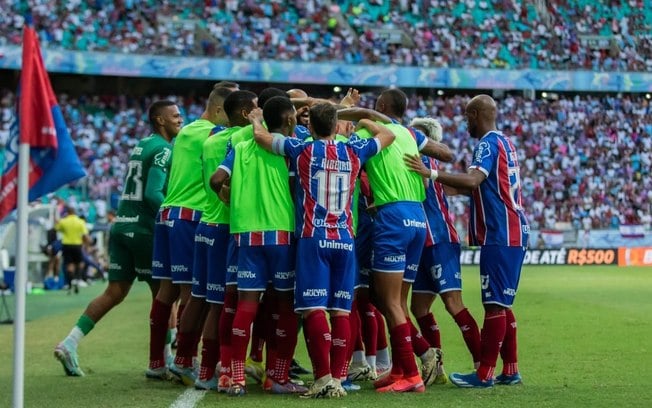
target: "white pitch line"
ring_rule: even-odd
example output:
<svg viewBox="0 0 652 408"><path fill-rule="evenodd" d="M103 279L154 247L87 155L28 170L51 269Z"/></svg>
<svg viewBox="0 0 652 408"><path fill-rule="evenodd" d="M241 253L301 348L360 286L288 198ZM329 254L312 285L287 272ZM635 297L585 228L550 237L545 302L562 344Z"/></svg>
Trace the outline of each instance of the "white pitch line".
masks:
<svg viewBox="0 0 652 408"><path fill-rule="evenodd" d="M203 391L191 389L187 389L184 393L179 396L170 406L170 408L193 408L198 403L202 400L206 393L206 391Z"/></svg>

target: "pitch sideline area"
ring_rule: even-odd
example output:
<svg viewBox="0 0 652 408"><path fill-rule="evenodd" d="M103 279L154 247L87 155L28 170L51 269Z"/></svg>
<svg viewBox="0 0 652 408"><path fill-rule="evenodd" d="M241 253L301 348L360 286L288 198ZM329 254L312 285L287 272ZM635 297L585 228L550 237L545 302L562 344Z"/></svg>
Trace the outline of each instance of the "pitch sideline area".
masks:
<svg viewBox="0 0 652 408"><path fill-rule="evenodd" d="M94 407L169 407L185 395L198 407L221 406L254 407L281 403L287 407L344 406L375 407L399 403L417 407L446 406L484 407L508 404L512 406L647 406L652 397L652 370L648 369L652 357L650 317L652 313L652 270L648 268L525 266L515 308L519 328L520 366L525 386L495 388L490 390L461 390L450 385L430 387L425 394L407 395L375 395L370 383L362 383L363 391L349 394L346 399L329 401L305 401L293 396L264 396L257 385L249 384L249 396L234 399L211 392L200 398L179 385L145 380L143 374L147 361L149 294L145 285L136 284L128 299L104 319L80 345L80 364L87 375L83 378L68 378L52 355L53 346L66 335L89 300L103 290L104 285L99 283L83 290L78 296L57 292L28 296L26 351L25 405L55 407L83 406ZM447 371L469 371L472 365L457 328L438 300L434 309L441 329ZM0 328L0 406L11 405L13 332L11 326L3 324ZM464 267L465 301L480 324L481 318L478 271L476 267ZM304 366L310 364L301 338L297 353Z"/></svg>

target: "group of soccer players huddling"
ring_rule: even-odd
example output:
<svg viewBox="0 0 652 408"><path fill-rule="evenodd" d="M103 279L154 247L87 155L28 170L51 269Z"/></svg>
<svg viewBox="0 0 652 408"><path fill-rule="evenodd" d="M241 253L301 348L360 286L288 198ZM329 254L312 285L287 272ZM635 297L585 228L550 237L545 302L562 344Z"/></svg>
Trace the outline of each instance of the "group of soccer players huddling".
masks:
<svg viewBox="0 0 652 408"><path fill-rule="evenodd" d="M441 125L433 118L415 118L408 127L400 124L407 106L407 95L395 88L382 91L373 110L356 107L360 95L352 88L340 103L308 97L303 91L268 88L257 95L226 81L214 86L201 118L183 127L179 109L172 101L155 101L148 111L153 134L141 140L132 153L116 220L109 235L109 284L104 293L90 303L68 336L56 346L55 353L68 375L83 376L77 357L77 344L107 312L125 298L135 278L149 282L153 298L150 316L150 362L145 376L154 379L175 379L199 389L221 391L233 396L245 395L247 373L267 391L278 394L295 393L307 398L342 397L358 387L351 380L372 379L377 392L423 392L428 384L447 384L439 328L430 308L438 294L460 329L476 370L469 374L451 374L450 381L463 388L522 383L516 360L516 323L511 310L529 231L521 209L517 158L512 143L495 129L495 101L483 94L471 100L466 113L472 135L485 128L468 174L456 175L439 170L439 161L450 162L455 156L441 140ZM481 204L483 217L472 217L471 238L474 244L499 248L481 261L485 323L482 333L461 299L460 241L448 211L447 194L470 194ZM301 326L312 365L314 382L307 388L290 371ZM170 351L171 325L177 304L176 357ZM494 234L498 217L507 220L507 232ZM493 377L499 352L503 360L503 373ZM199 365L196 358L200 342L202 346Z"/></svg>

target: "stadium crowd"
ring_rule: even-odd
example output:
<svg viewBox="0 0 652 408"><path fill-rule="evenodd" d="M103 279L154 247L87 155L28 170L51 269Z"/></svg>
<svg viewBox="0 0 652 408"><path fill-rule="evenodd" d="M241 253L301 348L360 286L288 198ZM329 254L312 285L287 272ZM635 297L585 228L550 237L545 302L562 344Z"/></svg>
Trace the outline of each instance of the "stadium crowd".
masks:
<svg viewBox="0 0 652 408"><path fill-rule="evenodd" d="M342 61L359 64L393 64L426 67L573 69L647 71L652 69L652 13L642 0L614 1L564 0L551 2L504 0L467 0L462 2L447 0L418 1L394 0L333 1L305 0L265 2L221 0L141 1L128 0L117 2L78 0L63 3L37 0L31 5L34 22L44 46L77 50L221 57L249 60L270 59L300 61ZM24 10L19 2L1 0L0 7L11 12L0 14L0 43L20 45Z"/></svg>
<svg viewBox="0 0 652 408"><path fill-rule="evenodd" d="M524 205L533 229L555 228L558 222L571 224L575 229L600 228L616 228L622 223L642 223L648 227L652 220L652 179L649 174L652 161L652 114L650 101L642 96L562 96L557 100L541 98L532 101L519 96L508 96L499 103L499 122L506 133L512 137L522 155L521 160ZM81 158L87 169L88 198L99 202L106 201L121 191L130 149L145 135L149 133L145 109L155 97L137 98L105 96L77 97L59 94L58 98ZM407 117L430 116L438 119L443 126L444 140L456 154L455 171L462 171L470 163L473 141L469 138L463 116L463 108L470 97L461 95L427 97L411 94ZM1 112L0 145L6 145L14 94L5 89L0 92ZM198 118L205 104L204 100L174 96L186 124ZM467 221L463 201L453 200L455 214L463 224ZM363 95L360 105L370 107L374 100L372 96Z"/></svg>

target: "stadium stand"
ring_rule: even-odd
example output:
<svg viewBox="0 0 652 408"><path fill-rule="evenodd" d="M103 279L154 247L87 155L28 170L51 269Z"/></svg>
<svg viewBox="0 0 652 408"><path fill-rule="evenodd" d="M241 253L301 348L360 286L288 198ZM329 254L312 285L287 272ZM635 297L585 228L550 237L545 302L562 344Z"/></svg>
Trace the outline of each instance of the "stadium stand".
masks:
<svg viewBox="0 0 652 408"><path fill-rule="evenodd" d="M446 0L417 1L397 0L346 0L328 1L306 0L265 2L223 0L141 1L128 0L119 2L80 0L63 2L36 0L32 8L35 24L44 46L77 50L169 55L200 55L251 60L340 61L359 64L390 64L425 67L573 69L600 71L652 71L652 9L641 0L617 1L564 0L557 1L475 0L458 1ZM18 1L0 0L0 7L11 12L0 14L0 44L20 44L24 10Z"/></svg>
<svg viewBox="0 0 652 408"><path fill-rule="evenodd" d="M533 229L554 228L556 223L567 223L576 228L617 228L622 223L633 224L643 223L648 229L652 219L652 178L650 172L652 161L652 105L644 96L560 96L556 99L539 98L534 100L508 95L499 102L500 111L498 120L524 155L521 160L524 205ZM137 98L103 96L75 97L59 93L58 98L79 154L87 169L87 197L92 200L106 201L121 190L129 151L148 130L145 110L153 97ZM467 134L462 110L469 96L443 96L427 97L411 94L407 117L431 116L440 120L444 130L444 140L456 152L457 160L453 166L455 171L464 171L470 161L473 143ZM6 144L14 94L6 89L0 91L0 147ZM201 115L204 100L176 96L176 100L182 108L185 124ZM465 204L454 200L455 215L465 221ZM374 100L373 94L365 94L361 103L370 107Z"/></svg>

